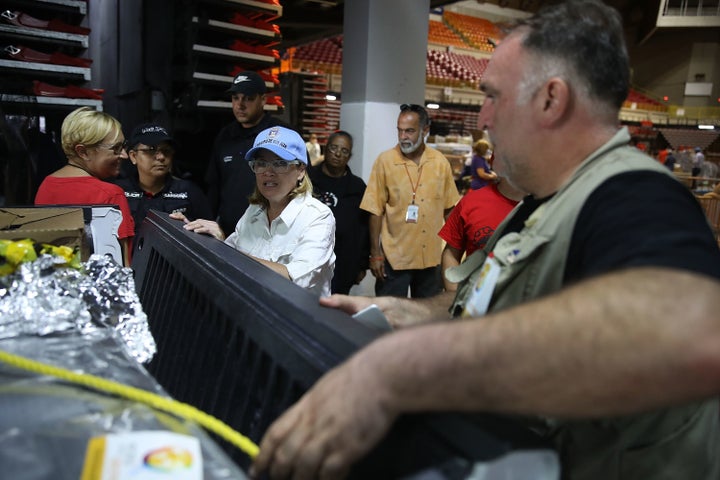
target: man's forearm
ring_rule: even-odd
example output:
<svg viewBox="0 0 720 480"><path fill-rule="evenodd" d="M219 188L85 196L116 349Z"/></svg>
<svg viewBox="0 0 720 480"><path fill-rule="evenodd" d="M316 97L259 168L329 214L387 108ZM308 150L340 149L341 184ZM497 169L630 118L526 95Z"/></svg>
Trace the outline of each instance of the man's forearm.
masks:
<svg viewBox="0 0 720 480"><path fill-rule="evenodd" d="M292 280L290 277L289 272L286 266L282 264L263 259L251 255L247 255L251 258L262 264L285 278Z"/></svg>
<svg viewBox="0 0 720 480"><path fill-rule="evenodd" d="M720 386L720 283L705 277L671 270L647 268L607 275L578 285L561 293L481 319L469 319L453 325L430 325L398 332L380 339L361 352L357 361L368 362L367 368L377 366L387 392L380 393L390 399L390 409L397 412L442 410L485 411L570 417L588 417L625 414L716 395ZM683 285L682 299L668 295L668 285Z"/></svg>
<svg viewBox="0 0 720 480"><path fill-rule="evenodd" d="M373 300L383 312L394 328L400 328L419 325L433 322L446 321L451 319L449 312L449 307L454 297L454 292L443 292L433 297L422 299L412 299L396 297L377 297Z"/></svg>
<svg viewBox="0 0 720 480"><path fill-rule="evenodd" d="M380 236L382 225L382 217L370 213L369 220L369 229L370 251L371 256L379 256L383 255L380 243Z"/></svg>
<svg viewBox="0 0 720 480"><path fill-rule="evenodd" d="M442 280L446 291L457 291L457 284L449 281L445 276L445 271L449 268L459 265L463 252L447 244L442 253L441 262Z"/></svg>

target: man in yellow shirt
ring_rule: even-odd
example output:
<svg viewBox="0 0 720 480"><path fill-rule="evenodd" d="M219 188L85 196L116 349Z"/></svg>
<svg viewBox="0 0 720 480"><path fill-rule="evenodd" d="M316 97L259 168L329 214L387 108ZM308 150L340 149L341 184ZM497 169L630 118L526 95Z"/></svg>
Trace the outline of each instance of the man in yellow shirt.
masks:
<svg viewBox="0 0 720 480"><path fill-rule="evenodd" d="M374 163L360 208L370 213L370 268L376 279L375 294L406 297L410 288L410 296L418 298L434 296L441 291L442 285L439 266L441 261L442 241L437 234L459 197L449 162L440 152L425 145L424 139L429 131L429 117L424 107L413 104L403 104L397 121L398 143L395 147L380 154Z"/></svg>

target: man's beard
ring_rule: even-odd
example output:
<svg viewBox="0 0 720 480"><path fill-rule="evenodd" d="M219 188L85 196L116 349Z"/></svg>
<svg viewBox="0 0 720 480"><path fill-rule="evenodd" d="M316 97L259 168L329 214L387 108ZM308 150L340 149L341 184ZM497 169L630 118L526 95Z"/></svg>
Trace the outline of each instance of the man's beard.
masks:
<svg viewBox="0 0 720 480"><path fill-rule="evenodd" d="M410 154L416 151L423 143L423 137L419 135L417 142L407 147L403 146L403 145L402 141L400 144L400 148L403 154Z"/></svg>

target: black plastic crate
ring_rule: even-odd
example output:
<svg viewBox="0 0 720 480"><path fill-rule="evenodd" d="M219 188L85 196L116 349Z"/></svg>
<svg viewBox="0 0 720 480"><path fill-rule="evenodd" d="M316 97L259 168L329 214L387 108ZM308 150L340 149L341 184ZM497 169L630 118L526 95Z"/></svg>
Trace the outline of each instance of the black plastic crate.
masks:
<svg viewBox="0 0 720 480"><path fill-rule="evenodd" d="M147 368L174 398L193 405L219 418L257 443L273 420L296 401L323 374L379 335L342 312L319 306L317 297L214 238L184 230L181 223L153 210L143 223L135 240L133 259L137 288L158 347L158 353ZM466 478L476 461L489 462L521 448L554 456L535 435L506 418L481 415L431 414L406 416L400 419L383 442L352 470L353 478L395 478L413 475L428 469L441 473L441 478ZM249 465L248 457L228 445L224 445L232 457L242 468Z"/></svg>

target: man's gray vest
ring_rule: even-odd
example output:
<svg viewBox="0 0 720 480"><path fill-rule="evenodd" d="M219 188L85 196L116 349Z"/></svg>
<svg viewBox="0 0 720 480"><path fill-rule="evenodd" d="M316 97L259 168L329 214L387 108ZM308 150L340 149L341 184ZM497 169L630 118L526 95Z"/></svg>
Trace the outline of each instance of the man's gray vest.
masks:
<svg viewBox="0 0 720 480"><path fill-rule="evenodd" d="M527 419L532 428L542 427L541 431L552 439L561 457L564 479L581 480L643 480L720 479L720 429L717 399L637 415L584 421L563 421L555 419ZM489 312L496 312L556 292L562 288L569 245L578 215L589 195L606 180L621 173L635 171L654 171L670 175L666 168L628 145L629 136L623 128L607 143L587 158L559 191L530 215L521 231L500 236L511 217L517 213L517 207L499 227L484 249L473 254L462 264L447 272L448 279L460 284L451 312L456 315L461 313L470 295L487 253L491 251L502 268L489 308Z"/></svg>

